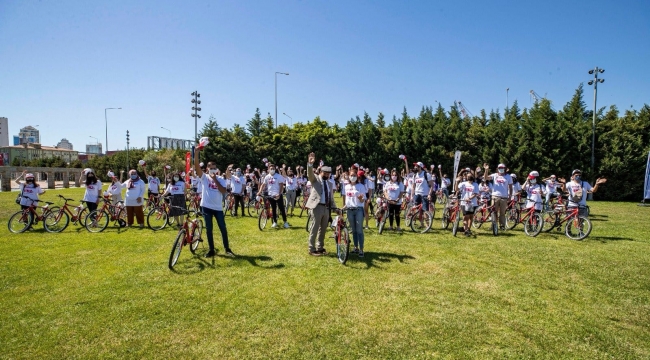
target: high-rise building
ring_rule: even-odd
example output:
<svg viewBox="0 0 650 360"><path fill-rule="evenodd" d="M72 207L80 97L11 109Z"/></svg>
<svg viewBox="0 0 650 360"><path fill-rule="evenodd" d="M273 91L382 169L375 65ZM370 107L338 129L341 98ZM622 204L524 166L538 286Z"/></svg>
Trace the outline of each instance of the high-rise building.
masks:
<svg viewBox="0 0 650 360"><path fill-rule="evenodd" d="M4 117L0 117L0 147L9 146L9 135L8 122L8 118Z"/></svg>
<svg viewBox="0 0 650 360"><path fill-rule="evenodd" d="M102 154L102 143L99 143L95 144L87 144L86 147L86 154Z"/></svg>
<svg viewBox="0 0 650 360"><path fill-rule="evenodd" d="M39 130L34 127L30 126L26 126L20 130L18 136L14 136L14 145L18 145L36 143L40 143L40 134Z"/></svg>
<svg viewBox="0 0 650 360"><path fill-rule="evenodd" d="M69 142L66 138L63 138L57 145L56 147L58 148L70 150L73 150L73 144Z"/></svg>

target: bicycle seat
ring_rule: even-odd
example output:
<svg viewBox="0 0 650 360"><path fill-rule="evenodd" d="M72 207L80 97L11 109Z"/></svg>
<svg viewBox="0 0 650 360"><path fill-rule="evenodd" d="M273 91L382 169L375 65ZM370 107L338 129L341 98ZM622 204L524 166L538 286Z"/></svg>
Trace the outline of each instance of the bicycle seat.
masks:
<svg viewBox="0 0 650 360"><path fill-rule="evenodd" d="M48 205L51 205L55 203L51 202L46 202L48 201L44 202Z"/></svg>

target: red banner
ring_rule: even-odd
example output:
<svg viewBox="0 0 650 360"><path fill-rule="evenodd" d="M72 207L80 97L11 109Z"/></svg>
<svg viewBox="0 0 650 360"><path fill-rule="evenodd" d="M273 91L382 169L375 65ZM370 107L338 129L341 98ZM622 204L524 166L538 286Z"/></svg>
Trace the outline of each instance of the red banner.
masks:
<svg viewBox="0 0 650 360"><path fill-rule="evenodd" d="M186 174L185 178L186 182L189 182L189 173L191 166L191 153L189 152L186 153L185 162L185 174Z"/></svg>

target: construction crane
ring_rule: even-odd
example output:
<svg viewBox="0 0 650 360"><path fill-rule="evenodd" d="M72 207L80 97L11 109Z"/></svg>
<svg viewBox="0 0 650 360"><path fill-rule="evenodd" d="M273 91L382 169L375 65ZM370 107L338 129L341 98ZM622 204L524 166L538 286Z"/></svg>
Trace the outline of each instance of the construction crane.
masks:
<svg viewBox="0 0 650 360"><path fill-rule="evenodd" d="M534 98L534 102L536 103L541 100L547 98L541 96L533 90L530 90L530 95L533 100ZM556 109L551 105L551 107L554 111Z"/></svg>
<svg viewBox="0 0 650 360"><path fill-rule="evenodd" d="M462 115L466 118L474 115L463 105L461 101L455 101L455 103L459 109Z"/></svg>

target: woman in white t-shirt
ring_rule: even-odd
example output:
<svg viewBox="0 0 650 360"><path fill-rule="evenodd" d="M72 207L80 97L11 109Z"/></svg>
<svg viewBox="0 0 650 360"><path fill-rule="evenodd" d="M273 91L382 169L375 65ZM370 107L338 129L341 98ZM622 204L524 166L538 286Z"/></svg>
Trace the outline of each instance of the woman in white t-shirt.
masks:
<svg viewBox="0 0 650 360"><path fill-rule="evenodd" d="M527 192L527 199L525 207L528 209L534 207L536 212L540 212L542 209L542 201L544 193L545 193L543 185L537 183L538 174L536 171L530 173L526 181L522 187L523 190Z"/></svg>
<svg viewBox="0 0 650 360"><path fill-rule="evenodd" d="M283 176L276 172L276 166L272 164L269 164L269 174L264 177L260 189L260 193L268 192L268 194L270 205L271 203L273 222L272 227L277 229L277 208L279 208L284 224L284 228L289 228L290 226L286 218L286 211L284 206L283 195L282 195L285 185L285 179Z"/></svg>
<svg viewBox="0 0 650 360"><path fill-rule="evenodd" d="M186 201L185 194L186 184L179 173L172 173L172 181L168 185L163 195L163 196L171 195L171 208L168 216L174 216L176 223L178 228L182 227L184 220L184 210L186 210Z"/></svg>
<svg viewBox="0 0 650 360"><path fill-rule="evenodd" d="M96 176L92 169L87 169L82 172L79 181L80 183L85 175L85 184L86 188L83 200L86 204L90 213L97 209L99 200L102 194L101 190L102 188L102 184L100 180Z"/></svg>
<svg viewBox="0 0 650 360"><path fill-rule="evenodd" d="M127 212L127 226L132 227L135 216L140 229L144 228L143 198L145 193L145 184L135 169L131 169L129 172L129 179L122 184L122 187L127 189L125 196L125 204Z"/></svg>
<svg viewBox="0 0 650 360"><path fill-rule="evenodd" d="M359 257L364 257L364 235L363 231L364 209L364 205L367 198L367 190L365 186L358 182L360 171L356 173L352 170L351 170L348 177L349 183L344 186L345 196L345 206L347 209L347 219L351 226L350 232L352 232L354 244L354 253L358 253Z"/></svg>
<svg viewBox="0 0 650 360"><path fill-rule="evenodd" d="M111 180L111 183L108 188L105 194L111 197L111 204L115 205L122 201L122 178L124 173L123 169L120 173L120 179L118 180L114 173L111 171L108 172L108 176Z"/></svg>
<svg viewBox="0 0 650 360"><path fill-rule="evenodd" d="M388 201L389 223L391 231L393 228L393 219L395 219L396 226L397 231L401 231L400 224L400 214L403 196L405 193L405 188L396 170L393 170L390 175L386 174L384 175L383 184L383 191L385 200Z"/></svg>
<svg viewBox="0 0 650 360"><path fill-rule="evenodd" d="M19 186L21 196L20 201L21 208L24 209L38 202L39 200L39 195L43 194L46 192L36 183L34 175L24 170L20 177L16 178L15 181ZM20 178L25 177L25 184L21 183Z"/></svg>
<svg viewBox="0 0 650 360"><path fill-rule="evenodd" d="M466 181L456 185L455 191L459 196L461 203L461 207L463 214L463 223L465 236L471 236L471 230L472 222L475 210L478 204L477 200L479 196L479 185L474 180L474 175L470 172L466 172Z"/></svg>

